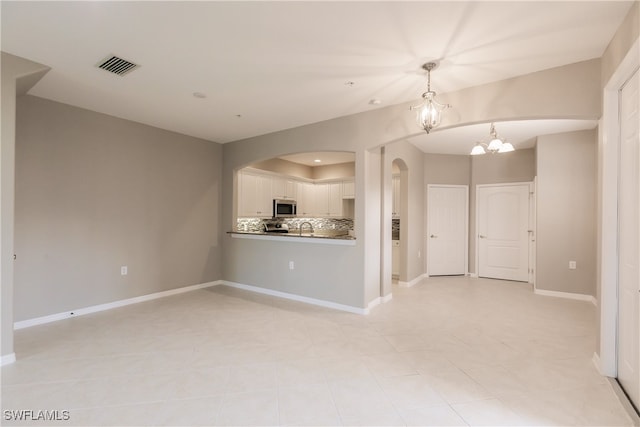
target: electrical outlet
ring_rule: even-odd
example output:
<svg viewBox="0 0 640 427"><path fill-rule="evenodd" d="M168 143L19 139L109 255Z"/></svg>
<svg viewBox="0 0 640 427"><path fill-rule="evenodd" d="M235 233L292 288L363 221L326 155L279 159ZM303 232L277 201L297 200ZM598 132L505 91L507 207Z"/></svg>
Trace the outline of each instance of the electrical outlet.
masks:
<svg viewBox="0 0 640 427"><path fill-rule="evenodd" d="M569 261L569 269L576 269L577 267L576 261Z"/></svg>
<svg viewBox="0 0 640 427"><path fill-rule="evenodd" d="M421 252L419 249L417 253L418 258L421 258Z"/></svg>
<svg viewBox="0 0 640 427"><path fill-rule="evenodd" d="M128 267L126 266L121 266L121 275L125 276L126 275L128 274Z"/></svg>
<svg viewBox="0 0 640 427"><path fill-rule="evenodd" d="M294 270L295 267L294 262L295 261L289 261L289 268L290 270Z"/></svg>

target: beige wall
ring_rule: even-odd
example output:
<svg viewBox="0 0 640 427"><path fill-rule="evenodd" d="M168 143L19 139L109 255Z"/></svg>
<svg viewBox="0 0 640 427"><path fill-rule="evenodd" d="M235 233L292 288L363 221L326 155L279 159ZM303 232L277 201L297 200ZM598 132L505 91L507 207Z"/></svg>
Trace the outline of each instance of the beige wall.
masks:
<svg viewBox="0 0 640 427"><path fill-rule="evenodd" d="M273 158L258 162L251 165L252 168L273 172L285 175L309 179L313 179L313 167L277 158Z"/></svg>
<svg viewBox="0 0 640 427"><path fill-rule="evenodd" d="M355 162L348 162L330 165L314 166L305 165L277 158L270 159L254 163L249 166L253 168L285 175L289 176L315 180L327 180L349 178L355 177Z"/></svg>
<svg viewBox="0 0 640 427"><path fill-rule="evenodd" d="M0 280L1 344L0 353L2 363L8 363L14 358L13 333L14 307L14 265L13 256L15 252L14 243L15 177L16 95L24 93L44 75L49 71L49 67L2 52L1 65L1 131L0 154L0 243Z"/></svg>
<svg viewBox="0 0 640 427"><path fill-rule="evenodd" d="M347 162L343 163L313 167L313 179L320 180L340 179L345 178L353 178L355 175L355 162Z"/></svg>
<svg viewBox="0 0 640 427"><path fill-rule="evenodd" d="M21 255L16 263L15 320L19 321L171 289L220 279L220 185L222 153L221 145L31 96L18 98L17 119L15 250ZM120 266L128 265L128 275L120 276Z"/></svg>
<svg viewBox="0 0 640 427"><path fill-rule="evenodd" d="M425 189L427 184L460 185L469 185L471 180L471 157L467 155L456 155L434 154L428 153L424 155L424 179Z"/></svg>
<svg viewBox="0 0 640 427"><path fill-rule="evenodd" d="M543 136L538 137L537 154L538 173L537 184L537 218L536 257L537 261L536 286L539 289L596 296L596 194L597 130L591 130ZM577 269L569 270L569 261L577 261Z"/></svg>

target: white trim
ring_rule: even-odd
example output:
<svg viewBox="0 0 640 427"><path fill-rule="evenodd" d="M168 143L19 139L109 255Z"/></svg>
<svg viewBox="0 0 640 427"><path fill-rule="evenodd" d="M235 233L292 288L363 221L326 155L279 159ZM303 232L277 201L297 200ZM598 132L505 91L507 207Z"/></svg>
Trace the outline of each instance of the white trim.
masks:
<svg viewBox="0 0 640 427"><path fill-rule="evenodd" d="M618 155L619 150L618 97L618 90L640 65L640 37L634 43L605 86L603 93L603 115L599 124L600 133L599 148L601 170L599 186L602 190L599 207L600 213L599 221L600 237L599 241L600 285L600 344L599 355L601 363L601 370L604 376L617 377L618 274L618 176L619 172Z"/></svg>
<svg viewBox="0 0 640 427"><path fill-rule="evenodd" d="M394 294L390 293L385 296L381 297L380 296L382 303L386 303L392 300L393 299L393 295Z"/></svg>
<svg viewBox="0 0 640 427"><path fill-rule="evenodd" d="M15 363L16 359L16 357L15 353L11 353L6 355L1 356L0 361L0 366L4 366L10 364Z"/></svg>
<svg viewBox="0 0 640 427"><path fill-rule="evenodd" d="M420 275L408 282L400 281L398 281L398 285L401 287L408 287L406 288L412 287L418 283L424 278L428 277L426 273L421 275Z"/></svg>
<svg viewBox="0 0 640 427"><path fill-rule="evenodd" d="M364 315L369 314L369 308L361 308L337 303L298 295L274 290L260 287L222 280L219 284L248 291L282 298L296 301L347 312Z"/></svg>
<svg viewBox="0 0 640 427"><path fill-rule="evenodd" d="M247 232L228 232L232 238L244 239L261 240L275 241L293 243L302 243L325 244L332 245L355 246L357 241L353 238L341 238L317 236L311 237L300 236L294 233L290 234L286 233L282 235L270 235Z"/></svg>
<svg viewBox="0 0 640 427"><path fill-rule="evenodd" d="M468 273L468 276L471 278L479 278L478 274L476 273Z"/></svg>
<svg viewBox="0 0 640 427"><path fill-rule="evenodd" d="M599 374L602 375L600 367L600 359L599 355L595 352L594 351L592 358L592 362Z"/></svg>
<svg viewBox="0 0 640 427"><path fill-rule="evenodd" d="M38 325L88 314L112 309L174 295L221 284L219 281L205 283L193 285L145 295L98 305L68 311L41 317L15 322L14 327L15 330L26 328Z"/></svg>
<svg viewBox="0 0 640 427"><path fill-rule="evenodd" d="M372 302L371 300L367 306L367 310L370 310L379 305L382 303L382 297L377 297L372 300Z"/></svg>
<svg viewBox="0 0 640 427"><path fill-rule="evenodd" d="M591 295L565 292L545 290L534 288L534 294L545 296L557 297L562 298L590 302L595 306L597 306L597 302L595 297Z"/></svg>

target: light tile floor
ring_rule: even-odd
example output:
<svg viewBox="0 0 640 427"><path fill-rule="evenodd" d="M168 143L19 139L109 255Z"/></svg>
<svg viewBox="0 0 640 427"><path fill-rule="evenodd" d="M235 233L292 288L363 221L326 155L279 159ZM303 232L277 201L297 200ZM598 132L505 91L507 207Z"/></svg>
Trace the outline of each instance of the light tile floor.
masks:
<svg viewBox="0 0 640 427"><path fill-rule="evenodd" d="M595 346L596 308L589 303L533 295L529 284L459 277L426 279L412 288L393 287L393 299L364 316L334 311L221 286L16 331L17 363L1 368L3 425L10 425L5 410L69 410L69 421L30 422L35 425L510 425L632 425L607 380L597 373L591 361Z"/></svg>

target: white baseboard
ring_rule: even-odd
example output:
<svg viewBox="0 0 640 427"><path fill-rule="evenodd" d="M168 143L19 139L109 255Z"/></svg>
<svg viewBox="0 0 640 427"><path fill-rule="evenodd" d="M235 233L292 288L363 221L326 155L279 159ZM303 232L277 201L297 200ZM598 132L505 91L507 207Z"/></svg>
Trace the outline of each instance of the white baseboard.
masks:
<svg viewBox="0 0 640 427"><path fill-rule="evenodd" d="M400 281L398 283L399 286L404 287L412 287L421 281L423 278L428 277L426 274L422 274L412 280L408 282Z"/></svg>
<svg viewBox="0 0 640 427"><path fill-rule="evenodd" d="M546 290L538 289L534 289L534 293L538 295L547 296L557 297L561 298L577 300L591 302L595 306L597 306L597 301L595 297L591 295L574 293L563 292Z"/></svg>
<svg viewBox="0 0 640 427"><path fill-rule="evenodd" d="M478 274L476 273L468 273L468 276L472 278L478 278Z"/></svg>
<svg viewBox="0 0 640 427"><path fill-rule="evenodd" d="M16 357L15 353L11 353L6 355L1 356L0 361L0 366L2 366L10 364L15 363L16 359Z"/></svg>
<svg viewBox="0 0 640 427"><path fill-rule="evenodd" d="M274 290L255 286L242 284L223 280L219 284L225 285L231 287L245 290L257 293L273 296L296 301L347 312L364 315L369 314L369 307L365 308L354 307L329 301L312 298L289 293Z"/></svg>
<svg viewBox="0 0 640 427"><path fill-rule="evenodd" d="M593 353L592 362L594 365L599 374L602 375L602 373L600 367L600 359L599 355L595 352Z"/></svg>
<svg viewBox="0 0 640 427"><path fill-rule="evenodd" d="M206 283L193 285L145 295L93 306L63 312L41 317L15 322L14 327L15 330L52 322L79 316L134 304L183 293L212 286L220 284L220 281Z"/></svg>
<svg viewBox="0 0 640 427"><path fill-rule="evenodd" d="M385 303L391 301L393 297L393 295L394 294L390 293L383 297L381 297L382 301L382 303Z"/></svg>
<svg viewBox="0 0 640 427"><path fill-rule="evenodd" d="M370 312L370 310L379 305L382 303L382 297L377 297L368 303L367 308L368 312Z"/></svg>

